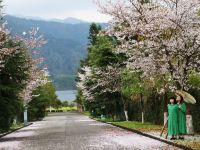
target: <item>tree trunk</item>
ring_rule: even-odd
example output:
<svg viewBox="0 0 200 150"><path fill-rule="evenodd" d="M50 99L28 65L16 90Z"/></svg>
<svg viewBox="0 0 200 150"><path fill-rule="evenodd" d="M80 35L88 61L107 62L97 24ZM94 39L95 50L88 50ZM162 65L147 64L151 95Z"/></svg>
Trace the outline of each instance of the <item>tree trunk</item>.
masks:
<svg viewBox="0 0 200 150"><path fill-rule="evenodd" d="M168 109L167 111L168 99L166 91L163 96L164 104L164 120L163 124L164 126L167 121L168 117Z"/></svg>
<svg viewBox="0 0 200 150"><path fill-rule="evenodd" d="M17 116L15 116L13 122L14 125L18 124L17 123Z"/></svg>
<svg viewBox="0 0 200 150"><path fill-rule="evenodd" d="M112 114L112 119L114 123L115 120L115 116L116 115Z"/></svg>
<svg viewBox="0 0 200 150"><path fill-rule="evenodd" d="M187 130L187 134L192 135L194 134L194 130L193 125L192 115L190 114L191 115L186 115L186 122Z"/></svg>
<svg viewBox="0 0 200 150"><path fill-rule="evenodd" d="M144 112L142 110L142 122L144 125Z"/></svg>
<svg viewBox="0 0 200 150"><path fill-rule="evenodd" d="M28 123L28 117L27 110L27 106L25 106L24 115L24 125L26 126Z"/></svg>
<svg viewBox="0 0 200 150"><path fill-rule="evenodd" d="M124 109L124 110L126 121L129 121L128 115L128 111Z"/></svg>
<svg viewBox="0 0 200 150"><path fill-rule="evenodd" d="M121 95L121 99L123 103L124 111L126 121L129 121L128 114L127 102L128 101L124 100L122 93L120 93Z"/></svg>
<svg viewBox="0 0 200 150"><path fill-rule="evenodd" d="M187 134L192 135L194 134L193 120L192 118L190 106L191 105L187 105L187 111L186 120Z"/></svg>
<svg viewBox="0 0 200 150"><path fill-rule="evenodd" d="M141 92L140 96L141 110L142 111L141 114L142 119L142 123L144 123L144 107L143 109L144 105L143 98L143 94Z"/></svg>

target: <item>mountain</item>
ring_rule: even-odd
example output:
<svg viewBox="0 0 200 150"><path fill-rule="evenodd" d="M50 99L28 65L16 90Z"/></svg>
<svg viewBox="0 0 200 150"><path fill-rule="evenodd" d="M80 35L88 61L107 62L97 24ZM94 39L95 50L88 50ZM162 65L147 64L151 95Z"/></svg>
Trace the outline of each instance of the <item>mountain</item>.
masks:
<svg viewBox="0 0 200 150"><path fill-rule="evenodd" d="M89 22L75 18L71 17L66 18L62 19L44 19L39 17L25 16L21 16L15 17L17 16L11 16L14 17L24 19L31 20L40 21L55 22L61 23L72 24L78 24L85 23L89 23Z"/></svg>
<svg viewBox="0 0 200 150"><path fill-rule="evenodd" d="M16 34L21 34L25 31L29 31L31 27L40 27L40 34L44 35L44 37L48 43L44 47L40 48L41 56L45 59L45 63L48 67L51 76L56 86L57 90L70 90L75 89L75 77L79 64L80 60L85 58L87 54L88 30L89 32L90 23L82 22L80 20L78 24L73 24L79 20L73 19L69 19L64 23L52 21L36 20L24 18L20 18L8 15L4 17L6 21L7 19L9 29L11 30L11 34L15 35ZM72 23L66 23L71 22Z"/></svg>
<svg viewBox="0 0 200 150"><path fill-rule="evenodd" d="M54 19L50 20L53 21L63 23L72 24L76 24L87 23L87 22L82 20L70 17L69 17L65 19Z"/></svg>
<svg viewBox="0 0 200 150"><path fill-rule="evenodd" d="M87 48L89 32L89 28L91 23L85 22L78 19L72 18L68 18L64 20L60 21L52 21L42 20L37 18L25 17L27 18L17 17L8 15L4 17L8 23L8 27L11 31L11 34L15 35L17 34L21 34L25 31L29 31L33 27L39 27L39 31L44 37L47 41L47 43L44 47L40 48L41 55L45 60L45 65L47 65L52 79L54 82L57 90L72 90L76 89L75 82L75 77L81 60L85 58L87 54ZM103 23L100 26L105 27L108 25Z"/></svg>

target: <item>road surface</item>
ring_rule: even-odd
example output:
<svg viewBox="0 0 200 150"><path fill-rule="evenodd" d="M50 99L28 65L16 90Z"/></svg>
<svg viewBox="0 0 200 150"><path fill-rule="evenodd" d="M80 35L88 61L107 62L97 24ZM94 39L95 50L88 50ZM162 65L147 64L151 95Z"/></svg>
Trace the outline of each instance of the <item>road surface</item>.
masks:
<svg viewBox="0 0 200 150"><path fill-rule="evenodd" d="M136 134L113 126L95 121L91 119L86 116L75 113L54 113L56 114L51 114L42 121L36 122L29 126L19 130L4 137L0 139L0 150L145 150L149 149L154 150L174 150L178 149L174 147L153 139Z"/></svg>

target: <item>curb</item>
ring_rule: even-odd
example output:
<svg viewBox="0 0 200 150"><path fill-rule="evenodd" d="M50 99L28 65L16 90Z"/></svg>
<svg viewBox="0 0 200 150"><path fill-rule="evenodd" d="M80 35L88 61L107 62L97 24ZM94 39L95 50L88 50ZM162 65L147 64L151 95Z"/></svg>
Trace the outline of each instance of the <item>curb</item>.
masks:
<svg viewBox="0 0 200 150"><path fill-rule="evenodd" d="M34 123L29 123L28 125L20 127L21 128L14 129L5 133L1 135L0 134L0 139L5 136L12 133L21 129L29 126L33 124Z"/></svg>
<svg viewBox="0 0 200 150"><path fill-rule="evenodd" d="M154 139L165 143L176 147L181 148L185 150L192 150L194 149L178 144L177 144L173 142L159 138L155 136L148 134L142 132L134 129L131 129L124 127L112 124L113 123L107 123L109 124L123 129L136 133L140 135L141 135Z"/></svg>
<svg viewBox="0 0 200 150"><path fill-rule="evenodd" d="M147 134L138 130L132 129L125 127L120 126L118 125L112 124L112 123L99 120L97 120L94 118L89 117L92 119L96 121L108 124L122 129L127 130L140 135L154 139L170 145L180 148L186 150L192 150L194 149L178 144L177 144L173 142L163 139L157 137L149 134Z"/></svg>

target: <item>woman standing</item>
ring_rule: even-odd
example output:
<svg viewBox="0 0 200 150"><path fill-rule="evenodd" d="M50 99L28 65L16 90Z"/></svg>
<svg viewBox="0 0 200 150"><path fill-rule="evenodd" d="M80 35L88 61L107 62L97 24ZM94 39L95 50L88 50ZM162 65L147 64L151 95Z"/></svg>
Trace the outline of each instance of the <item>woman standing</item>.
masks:
<svg viewBox="0 0 200 150"><path fill-rule="evenodd" d="M182 140L184 139L184 135L187 133L186 124L186 106L184 102L183 101L183 96L179 95L177 95L176 102L177 100L178 108L179 108L178 111L178 121L179 135L179 139L183 139Z"/></svg>
<svg viewBox="0 0 200 150"><path fill-rule="evenodd" d="M168 104L168 135L172 137L171 138L170 140L175 140L177 135L179 135L178 122L178 104L177 106L176 101L174 97L171 97L170 100L170 104Z"/></svg>

